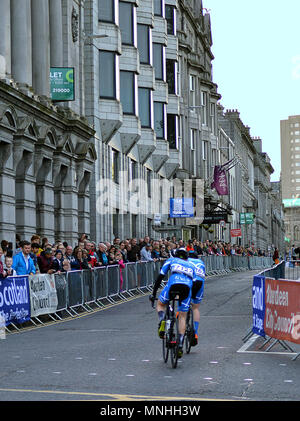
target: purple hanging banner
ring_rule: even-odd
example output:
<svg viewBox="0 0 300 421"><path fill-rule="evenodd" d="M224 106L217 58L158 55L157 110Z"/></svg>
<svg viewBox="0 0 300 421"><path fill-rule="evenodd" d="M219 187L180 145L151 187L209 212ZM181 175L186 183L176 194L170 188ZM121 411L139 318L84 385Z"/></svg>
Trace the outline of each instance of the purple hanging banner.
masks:
<svg viewBox="0 0 300 421"><path fill-rule="evenodd" d="M221 167L223 166L215 166L214 171L214 180L211 186L212 189L215 188L218 194L221 195L228 195L228 186L227 181L226 170Z"/></svg>

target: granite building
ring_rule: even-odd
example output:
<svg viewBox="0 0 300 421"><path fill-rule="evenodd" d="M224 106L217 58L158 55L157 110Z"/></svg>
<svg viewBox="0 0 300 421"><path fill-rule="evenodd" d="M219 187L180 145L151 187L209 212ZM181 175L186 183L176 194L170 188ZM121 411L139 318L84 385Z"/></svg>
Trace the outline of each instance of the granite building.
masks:
<svg viewBox="0 0 300 421"><path fill-rule="evenodd" d="M197 232L199 226L191 221L169 219L168 198L172 193L172 179L182 180L196 178L208 179L211 168L211 149L217 147L217 129L216 104L220 96L212 79L212 64L210 16L202 9L202 1L193 2L181 0L124 0L120 1L86 0L85 4L84 25L86 34L92 34L85 45L85 69L86 117L95 130L94 144L98 156L91 181L91 225L93 238L111 240L115 234L121 237L173 235L189 237ZM154 214L160 215L159 227L154 226ZM137 190L142 200L137 203L134 195ZM155 190L155 182L160 182L160 189ZM152 204L158 201L154 212ZM164 194L162 184L167 186Z"/></svg>
<svg viewBox="0 0 300 421"><path fill-rule="evenodd" d="M95 147L91 140L95 132L84 117L84 87L82 83L84 58L82 41L83 19L83 2L66 0L1 0L0 5L0 180L0 239L6 239L14 244L16 235L28 241L35 232L52 242L58 239L74 244L81 232L89 232L89 182L96 157ZM50 93L50 67L73 67L75 72L75 100L71 102L53 102Z"/></svg>

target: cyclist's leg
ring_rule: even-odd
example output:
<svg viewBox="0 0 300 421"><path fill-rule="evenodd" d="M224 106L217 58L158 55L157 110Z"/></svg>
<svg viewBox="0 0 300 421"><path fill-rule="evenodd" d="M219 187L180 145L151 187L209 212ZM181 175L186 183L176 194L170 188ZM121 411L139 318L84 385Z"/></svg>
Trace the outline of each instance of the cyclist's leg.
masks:
<svg viewBox="0 0 300 421"><path fill-rule="evenodd" d="M186 327L186 321L187 313L189 309L191 298L191 289L189 288L183 288L182 294L180 297L180 304L178 308L179 312L179 345L178 356L181 357L183 353L183 344Z"/></svg>
<svg viewBox="0 0 300 421"><path fill-rule="evenodd" d="M194 304L196 303L192 303L193 316L194 320L194 332L197 336L198 334L198 330L200 319L200 303Z"/></svg>
<svg viewBox="0 0 300 421"><path fill-rule="evenodd" d="M194 324L194 340L192 341L192 345L196 345L198 341L198 330L200 319L200 302L202 301L203 295L203 282L201 286L201 287L193 292L192 301L192 305Z"/></svg>
<svg viewBox="0 0 300 421"><path fill-rule="evenodd" d="M168 283L163 290L160 295L157 304L157 308L156 306L159 321L158 328L158 334L161 339L164 337L165 327L165 319L164 321L165 316L167 303L169 299L169 292L170 286Z"/></svg>

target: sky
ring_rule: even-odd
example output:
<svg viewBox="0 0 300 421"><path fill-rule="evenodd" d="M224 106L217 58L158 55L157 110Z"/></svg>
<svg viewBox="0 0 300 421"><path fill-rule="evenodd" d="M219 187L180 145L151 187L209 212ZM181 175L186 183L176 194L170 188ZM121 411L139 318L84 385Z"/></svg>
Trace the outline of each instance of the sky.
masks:
<svg viewBox="0 0 300 421"><path fill-rule="evenodd" d="M240 117L245 126L249 126L251 137L261 137L263 150L269 155L274 171L271 177L271 181L279 181L281 162L280 155L280 120L285 120L291 115L300 115L300 0L203 0L203 7L209 11L211 19L212 35L213 42L212 51L215 58L213 62L213 80L218 86L218 91L222 96L220 103L227 109L237 109L240 113Z"/></svg>

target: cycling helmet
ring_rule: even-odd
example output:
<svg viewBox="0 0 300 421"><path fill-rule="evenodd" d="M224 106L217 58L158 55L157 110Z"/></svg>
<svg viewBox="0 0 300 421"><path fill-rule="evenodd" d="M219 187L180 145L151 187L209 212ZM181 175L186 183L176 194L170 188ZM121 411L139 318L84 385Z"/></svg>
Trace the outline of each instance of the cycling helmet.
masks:
<svg viewBox="0 0 300 421"><path fill-rule="evenodd" d="M180 258L186 260L188 259L188 253L186 249L182 247L180 248L178 248L175 252L175 257Z"/></svg>
<svg viewBox="0 0 300 421"><path fill-rule="evenodd" d="M198 255L194 250L190 250L192 251L189 251L188 257L198 259Z"/></svg>

